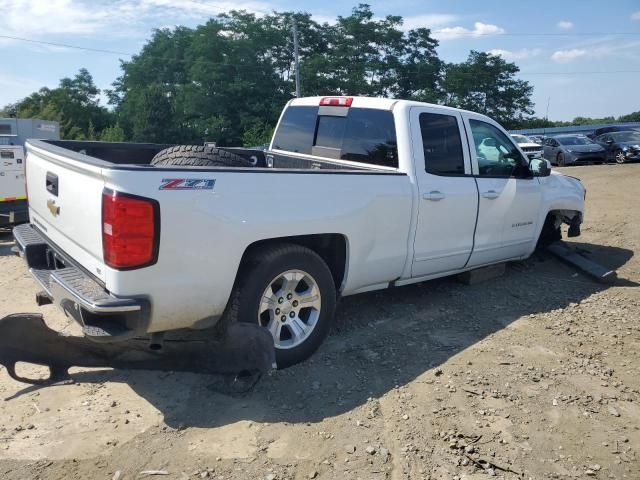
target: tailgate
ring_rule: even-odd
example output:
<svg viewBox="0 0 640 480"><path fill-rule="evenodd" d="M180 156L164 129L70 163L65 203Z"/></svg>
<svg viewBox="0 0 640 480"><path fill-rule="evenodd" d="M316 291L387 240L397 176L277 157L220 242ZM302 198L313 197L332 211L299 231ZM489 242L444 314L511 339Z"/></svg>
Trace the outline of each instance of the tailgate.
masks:
<svg viewBox="0 0 640 480"><path fill-rule="evenodd" d="M65 156L64 150L58 149L53 152L41 147L27 144L26 172L30 219L32 224L65 254L104 282L104 270L101 229L103 180L101 167L83 162L79 159ZM76 157L73 152L68 152Z"/></svg>

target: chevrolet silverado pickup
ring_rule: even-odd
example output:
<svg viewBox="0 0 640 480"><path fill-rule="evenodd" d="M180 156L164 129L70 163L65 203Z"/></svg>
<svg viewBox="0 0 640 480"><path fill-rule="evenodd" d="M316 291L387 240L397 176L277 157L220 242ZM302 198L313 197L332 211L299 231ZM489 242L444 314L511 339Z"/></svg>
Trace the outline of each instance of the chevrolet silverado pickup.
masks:
<svg viewBox="0 0 640 480"><path fill-rule="evenodd" d="M40 301L54 302L82 325L85 335L96 341L119 341L135 335L156 335L178 328L204 328L229 321L258 322L272 333L279 367L302 361L314 352L328 333L339 297L429 280L489 265L529 257L539 243L559 239L561 224L569 224L569 236L579 235L584 212L585 189L578 179L551 172L548 160L528 157L501 126L486 116L467 111L412 101L357 97L317 97L294 99L283 110L267 151L194 146L29 140L26 164L30 222L14 229L15 241L35 280L41 285Z"/></svg>

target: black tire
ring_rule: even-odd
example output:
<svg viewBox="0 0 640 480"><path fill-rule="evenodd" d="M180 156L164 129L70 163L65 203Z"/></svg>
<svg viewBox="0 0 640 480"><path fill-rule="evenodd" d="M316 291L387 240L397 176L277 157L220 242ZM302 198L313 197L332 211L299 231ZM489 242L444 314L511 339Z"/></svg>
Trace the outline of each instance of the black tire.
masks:
<svg viewBox="0 0 640 480"><path fill-rule="evenodd" d="M555 226L555 216L551 214L546 217L536 246L536 250L540 250L545 248L551 244L562 239L562 234L560 228Z"/></svg>
<svg viewBox="0 0 640 480"><path fill-rule="evenodd" d="M248 167L253 167L252 163L239 156L227 151L212 147L208 147L196 145L180 145L164 149L155 155L150 164L154 166L191 166Z"/></svg>
<svg viewBox="0 0 640 480"><path fill-rule="evenodd" d="M316 283L321 297L321 307L313 328L304 341L298 345L288 348L276 348L276 360L278 368L285 368L304 361L314 353L329 333L334 317L337 299L336 288L331 272L322 258L312 250L295 244L277 244L259 249L249 255L240 271L225 314L224 322L238 321L252 323L260 323L259 312L263 294L275 278L290 270L301 270L309 274Z"/></svg>
<svg viewBox="0 0 640 480"><path fill-rule="evenodd" d="M556 163L558 167L564 167L565 165L564 154L561 152L560 151L557 155L556 159Z"/></svg>

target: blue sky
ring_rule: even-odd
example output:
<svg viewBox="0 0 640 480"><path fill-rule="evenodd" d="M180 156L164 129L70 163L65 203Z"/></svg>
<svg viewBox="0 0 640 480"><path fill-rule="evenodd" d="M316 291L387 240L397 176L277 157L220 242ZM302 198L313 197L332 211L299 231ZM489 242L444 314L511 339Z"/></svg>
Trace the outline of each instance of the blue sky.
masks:
<svg viewBox="0 0 640 480"><path fill-rule="evenodd" d="M640 110L640 2L628 0L605 2L601 0L539 0L535 1L473 0L396 0L392 2L369 2L377 17L391 14L404 16L406 28L429 27L440 41L439 54L444 61L463 61L471 49L494 52L520 65L522 78L533 83L536 115L544 116L550 98L549 118L567 121L577 116L614 116ZM347 15L357 2L347 3L335 0L316 2L301 0L119 0L0 0L2 24L0 34L123 52L138 52L154 28L181 25L194 26L205 22L208 17L230 9L244 9L260 14L272 11L300 10L312 13L318 21L332 21L337 15ZM15 101L44 86L55 87L61 77L74 75L79 68L87 67L100 88L108 88L120 72L118 59L126 56L76 50L0 38L0 52L4 61L0 71L0 106Z"/></svg>

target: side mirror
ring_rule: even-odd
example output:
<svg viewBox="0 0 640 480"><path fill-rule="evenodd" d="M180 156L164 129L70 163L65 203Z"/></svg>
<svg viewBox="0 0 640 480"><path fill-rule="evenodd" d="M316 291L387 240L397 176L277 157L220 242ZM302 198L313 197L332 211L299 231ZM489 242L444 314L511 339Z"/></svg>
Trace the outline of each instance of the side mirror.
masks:
<svg viewBox="0 0 640 480"><path fill-rule="evenodd" d="M610 145L614 143L613 139L610 139L606 140L606 143Z"/></svg>
<svg viewBox="0 0 640 480"><path fill-rule="evenodd" d="M541 158L536 157L530 160L529 164L529 168L533 176L540 177L546 177L550 175L551 171L551 164L548 160Z"/></svg>

